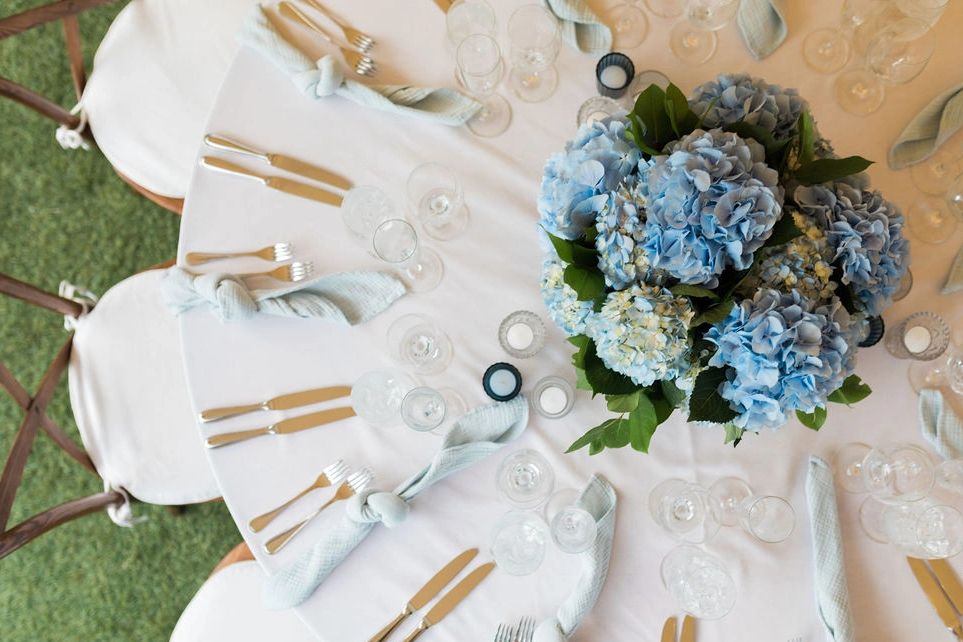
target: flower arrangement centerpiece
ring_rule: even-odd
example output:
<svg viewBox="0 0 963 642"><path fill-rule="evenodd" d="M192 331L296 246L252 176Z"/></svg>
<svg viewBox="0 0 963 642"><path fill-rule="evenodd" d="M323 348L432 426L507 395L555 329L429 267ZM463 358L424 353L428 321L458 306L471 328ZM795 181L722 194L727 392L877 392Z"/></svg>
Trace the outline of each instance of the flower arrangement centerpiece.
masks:
<svg viewBox="0 0 963 642"><path fill-rule="evenodd" d="M872 163L857 156L841 158L819 133L805 100L798 93L745 75L725 75L699 87L689 99L675 86L646 88L628 115L583 125L561 153L553 155L545 166L538 205L541 225L548 240L540 288L550 315L577 349L573 357L579 388L604 395L613 416L572 443L570 452L588 446L590 453L627 446L646 452L655 429L679 408L690 420L724 426L727 442L738 443L745 433L783 427L794 413L804 425L818 430L826 419L828 402L855 403L871 392L854 373L856 349L867 321L885 309L909 265L909 250L899 209L870 188L864 170Z"/></svg>

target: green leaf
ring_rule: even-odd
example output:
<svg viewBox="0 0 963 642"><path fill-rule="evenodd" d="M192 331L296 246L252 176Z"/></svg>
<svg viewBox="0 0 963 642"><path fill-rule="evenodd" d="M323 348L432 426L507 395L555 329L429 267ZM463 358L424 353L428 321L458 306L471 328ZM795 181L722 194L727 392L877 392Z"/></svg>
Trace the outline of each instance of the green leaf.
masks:
<svg viewBox="0 0 963 642"><path fill-rule="evenodd" d="M565 453L570 453L576 451L597 441L601 442L604 438L608 426L614 422L620 421L620 418L611 418L599 425L590 429L584 434L569 446Z"/></svg>
<svg viewBox="0 0 963 642"><path fill-rule="evenodd" d="M632 412L639 405L640 391L636 391L631 393L620 395L606 395L607 407L609 411L616 412Z"/></svg>
<svg viewBox="0 0 963 642"><path fill-rule="evenodd" d="M727 269L720 275L719 284L715 289L722 300L729 298L732 294L745 279L749 275L750 269L739 271L731 269Z"/></svg>
<svg viewBox="0 0 963 642"><path fill-rule="evenodd" d="M559 258L564 262L581 266L588 268L596 267L598 263L598 256L594 248L588 248L574 241L563 239L554 235L547 233L552 244Z"/></svg>
<svg viewBox="0 0 963 642"><path fill-rule="evenodd" d="M591 225L586 227L583 232L584 236L584 240L588 245L593 245L598 234L598 230L595 225Z"/></svg>
<svg viewBox="0 0 963 642"><path fill-rule="evenodd" d="M591 442L589 446L589 453L591 457L603 451L605 447L603 441L600 439Z"/></svg>
<svg viewBox="0 0 963 642"><path fill-rule="evenodd" d="M658 150L663 149L666 144L675 138L665 104L665 93L659 86L651 85L639 95L632 113L638 120L639 145L643 142L655 153L649 155L658 155Z"/></svg>
<svg viewBox="0 0 963 642"><path fill-rule="evenodd" d="M866 398L872 392L871 388L860 379L857 375L853 374L845 379L842 386L828 396L828 401L850 405Z"/></svg>
<svg viewBox="0 0 963 642"><path fill-rule="evenodd" d="M817 159L803 165L795 172L795 179L804 185L812 185L832 181L865 171L873 162L858 156L851 156L846 158L834 159Z"/></svg>
<svg viewBox="0 0 963 642"><path fill-rule="evenodd" d="M578 350L573 354L572 359L573 366L577 369L584 370L585 368L585 356L592 340L583 335L576 335L568 339L569 342L578 347Z"/></svg>
<svg viewBox="0 0 963 642"><path fill-rule="evenodd" d="M585 355L585 370L586 378L595 394L615 395L628 394L639 390L640 386L624 375L609 370L597 355L594 343L589 345Z"/></svg>
<svg viewBox="0 0 963 642"><path fill-rule="evenodd" d="M670 84L665 91L665 105L667 113L669 117L671 126L676 136L680 138L690 133L697 128L699 120L697 116L690 108L687 100L683 92L674 84Z"/></svg>
<svg viewBox="0 0 963 642"><path fill-rule="evenodd" d="M813 430L817 431L822 427L826 420L827 416L827 408L818 405L812 413L806 413L799 410L796 411L796 416L803 425Z"/></svg>
<svg viewBox="0 0 963 642"><path fill-rule="evenodd" d="M714 367L703 370L696 379L689 401L689 422L702 421L724 424L735 418L738 414L730 408L727 401L719 395L719 387L727 380L725 368Z"/></svg>
<svg viewBox="0 0 963 642"><path fill-rule="evenodd" d="M797 126L799 133L799 160L801 165L805 165L813 161L815 154L815 124L810 111L803 111L800 116Z"/></svg>
<svg viewBox="0 0 963 642"><path fill-rule="evenodd" d="M733 447L736 447L741 441L745 432L745 430L733 424L730 423L725 425L725 439L724 443L727 444L732 443Z"/></svg>
<svg viewBox="0 0 963 642"><path fill-rule="evenodd" d="M561 260L567 263L571 263L574 259L572 251L572 245L571 241L565 240L546 231L546 233L556 252L556 253Z"/></svg>
<svg viewBox="0 0 963 642"><path fill-rule="evenodd" d="M638 407L630 413L627 424L632 448L640 452L647 452L651 438L659 424L655 407L650 399L643 394L640 398Z"/></svg>
<svg viewBox="0 0 963 642"><path fill-rule="evenodd" d="M772 233L762 246L764 247L772 247L784 244L804 234L796 225L790 212L785 211L781 218L777 220L772 229Z"/></svg>
<svg viewBox="0 0 963 642"><path fill-rule="evenodd" d="M711 300L718 301L720 297L710 289L694 285L680 283L669 288L673 295L677 297L686 296L692 298L707 298Z"/></svg>
<svg viewBox="0 0 963 642"><path fill-rule="evenodd" d="M713 325L722 321L727 317L735 305L734 300L730 298L723 301L709 308L695 317L691 323L691 327L696 327L705 324Z"/></svg>
<svg viewBox="0 0 963 642"><path fill-rule="evenodd" d="M617 449L622 448L628 445L630 441L630 428L629 423L622 416L606 428L604 435L604 443L607 448Z"/></svg>
<svg viewBox="0 0 963 642"><path fill-rule="evenodd" d="M662 397L654 397L650 399L655 409L657 424L662 424L670 417L675 410L675 408L669 401Z"/></svg>
<svg viewBox="0 0 963 642"><path fill-rule="evenodd" d="M596 268L589 268L573 264L569 264L565 269L563 273L563 281L575 290L578 301L590 301L605 292L605 283L603 274Z"/></svg>
<svg viewBox="0 0 963 642"><path fill-rule="evenodd" d="M576 389L581 390L592 392L592 388L585 374L585 370L580 368L576 368Z"/></svg>
<svg viewBox="0 0 963 642"><path fill-rule="evenodd" d="M582 335L574 335L566 338L567 341L574 346L580 349L586 347L591 340L588 336Z"/></svg>
<svg viewBox="0 0 963 642"><path fill-rule="evenodd" d="M661 388L664 398L674 407L678 407L685 401L686 393L680 389L678 387L674 381L666 379L660 381Z"/></svg>

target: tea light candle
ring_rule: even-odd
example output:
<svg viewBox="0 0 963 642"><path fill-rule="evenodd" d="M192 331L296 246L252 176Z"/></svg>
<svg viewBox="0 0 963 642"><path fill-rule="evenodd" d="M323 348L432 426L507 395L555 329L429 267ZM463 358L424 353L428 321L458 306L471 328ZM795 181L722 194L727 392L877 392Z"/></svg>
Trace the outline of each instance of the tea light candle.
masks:
<svg viewBox="0 0 963 642"><path fill-rule="evenodd" d="M535 385L531 397L533 406L536 412L546 418L556 419L568 414L574 403L574 390L569 382L558 376L548 376L538 381Z"/></svg>
<svg viewBox="0 0 963 642"><path fill-rule="evenodd" d="M483 387L486 394L491 398L497 401L509 401L518 395L521 389L522 379L519 371L511 364L500 362L492 365L485 372L483 378Z"/></svg>
<svg viewBox="0 0 963 642"><path fill-rule="evenodd" d="M620 97L624 94L635 74L634 65L629 57L621 53L610 53L601 58L596 67L597 90L601 95L616 98Z"/></svg>
<svg viewBox="0 0 963 642"><path fill-rule="evenodd" d="M907 350L914 354L918 354L924 352L930 345L932 341L932 334L928 329L922 326L915 326L905 331L902 339Z"/></svg>
<svg viewBox="0 0 963 642"><path fill-rule="evenodd" d="M545 388L539 396L539 403L542 409L546 412L553 415L557 414L564 410L568 403L568 396L565 390L557 386L552 385Z"/></svg>
<svg viewBox="0 0 963 642"><path fill-rule="evenodd" d="M530 326L524 323L515 323L509 327L506 333L506 338L509 345L517 350L525 350L531 345L534 338L534 332Z"/></svg>
<svg viewBox="0 0 963 642"><path fill-rule="evenodd" d="M615 89L622 87L626 84L627 79L627 75L625 71L622 67L615 65L611 65L604 68L599 76L599 80L608 88Z"/></svg>
<svg viewBox="0 0 963 642"><path fill-rule="evenodd" d="M544 345L545 335L544 325L539 316L528 310L518 310L505 317L499 325L498 338L501 347L511 356L517 358L530 358L539 352Z"/></svg>

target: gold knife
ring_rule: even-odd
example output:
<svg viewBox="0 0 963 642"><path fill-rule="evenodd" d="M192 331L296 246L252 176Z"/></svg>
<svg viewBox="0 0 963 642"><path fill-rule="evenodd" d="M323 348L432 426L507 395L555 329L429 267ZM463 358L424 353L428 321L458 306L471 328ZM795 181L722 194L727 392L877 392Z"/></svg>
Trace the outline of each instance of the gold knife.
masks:
<svg viewBox="0 0 963 642"><path fill-rule="evenodd" d="M350 190L353 184L345 178L327 170L285 155L279 154L262 152L233 140L220 136L209 134L204 137L205 144L214 148L240 153L258 158L277 168L298 174L307 178L345 190Z"/></svg>
<svg viewBox="0 0 963 642"><path fill-rule="evenodd" d="M933 559L928 561L930 568L955 609L963 615L963 584L945 559Z"/></svg>
<svg viewBox="0 0 963 642"><path fill-rule="evenodd" d="M908 562L913 573L941 620L957 639L963 639L963 627L960 623L958 614L923 560L907 557Z"/></svg>
<svg viewBox="0 0 963 642"><path fill-rule="evenodd" d="M409 601L402 612L370 639L368 642L381 642L408 616L422 608L432 599L474 559L478 552L478 548L472 548L461 553L433 576Z"/></svg>
<svg viewBox="0 0 963 642"><path fill-rule="evenodd" d="M681 634L680 638L680 642L695 642L696 637L696 620L690 615L686 615L683 621Z"/></svg>
<svg viewBox="0 0 963 642"><path fill-rule="evenodd" d="M332 386L310 389L281 395L259 403L211 409L200 412L200 421L204 423L232 417L260 410L283 410L349 396L351 392L351 386Z"/></svg>
<svg viewBox="0 0 963 642"><path fill-rule="evenodd" d="M437 602L422 619L417 628L405 638L403 642L412 642L431 626L436 625L446 616L478 586L489 574L496 567L493 561L480 566L471 572L441 598Z"/></svg>
<svg viewBox="0 0 963 642"><path fill-rule="evenodd" d="M355 416L355 411L349 407L340 407L307 414L280 421L265 427L249 430L237 431L218 434L207 438L206 443L208 448L215 448L260 436L270 434L287 434L302 431L350 417Z"/></svg>
<svg viewBox="0 0 963 642"><path fill-rule="evenodd" d="M205 156L200 160L203 166L222 172L256 179L264 185L270 188L297 196L336 206L340 206L342 202L342 197L329 191L296 181L276 176L265 176L223 159L211 156Z"/></svg>
<svg viewBox="0 0 963 642"><path fill-rule="evenodd" d="M665 623L662 632L660 642L676 642L676 635L677 621L675 616L670 616Z"/></svg>
<svg viewBox="0 0 963 642"><path fill-rule="evenodd" d="M445 13L451 8L451 0L434 0L435 4Z"/></svg>

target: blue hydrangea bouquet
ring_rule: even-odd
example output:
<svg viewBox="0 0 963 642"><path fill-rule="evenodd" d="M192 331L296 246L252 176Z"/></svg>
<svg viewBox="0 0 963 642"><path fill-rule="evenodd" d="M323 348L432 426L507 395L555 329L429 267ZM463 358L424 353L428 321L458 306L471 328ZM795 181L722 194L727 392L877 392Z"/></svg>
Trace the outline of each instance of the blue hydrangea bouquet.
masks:
<svg viewBox="0 0 963 642"><path fill-rule="evenodd" d="M646 453L656 428L679 408L691 421L725 427L726 442L738 443L745 433L783 427L793 412L804 425L818 430L826 419L828 402L852 404L871 392L854 373L856 350L869 322L888 306L910 261L900 210L870 188L864 170L872 163L857 156L839 157L818 131L806 101L798 93L745 75L725 75L699 87L689 99L673 84L665 90L653 85L640 95L631 113L582 126L563 152L553 155L545 166L538 205L541 225L548 240L540 289L550 315L577 349L573 357L579 388L604 395L613 416L575 441L568 451L589 447L590 454L627 446Z"/></svg>

